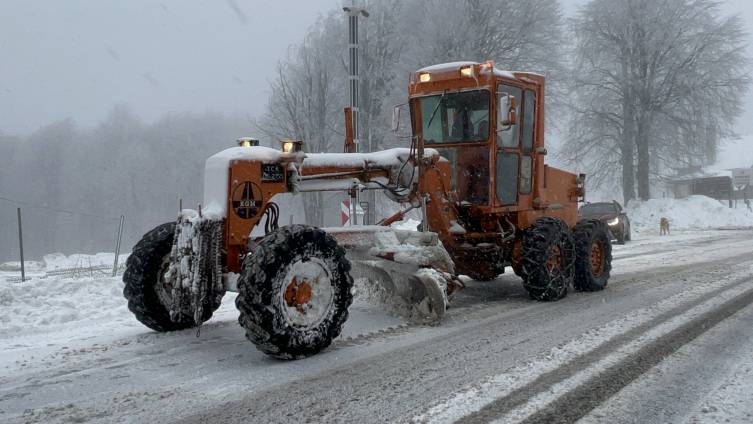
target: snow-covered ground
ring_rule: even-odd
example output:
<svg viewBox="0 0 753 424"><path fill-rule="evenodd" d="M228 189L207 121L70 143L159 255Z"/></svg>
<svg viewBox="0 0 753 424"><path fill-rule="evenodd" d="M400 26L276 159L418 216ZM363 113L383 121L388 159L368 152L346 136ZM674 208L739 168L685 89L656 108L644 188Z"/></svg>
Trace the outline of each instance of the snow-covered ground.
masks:
<svg viewBox="0 0 753 424"><path fill-rule="evenodd" d="M468 287L455 298L444 323L437 327L411 326L362 301L355 304L343 335L324 353L302 361L286 362L273 361L254 349L238 326L233 294L227 294L221 307L197 337L195 330L164 334L154 333L137 322L126 308L119 277L99 276L38 275L23 283L10 280L18 271L0 271L0 422L170 422L182 417L200 416L203 421L221 422L368 421L404 421L411 418L438 421L484 410L517 387L524 387L548 372L560 372L583 355L592 355L612 340L654 321L680 305L722 292L721 297L710 297L695 308L673 314L674 319L656 326L651 333L596 361L601 368L583 369L503 415L516 420L553 402L569 390L661 336L739 294L753 284L733 285L736 280L753 278L753 231L678 231L667 237L638 234L634 242L614 248L614 269L611 285L605 292L574 294L557 303L537 303L528 299L512 272L491 283L467 281ZM750 398L753 391L724 371L709 383L709 392L698 392L690 412L710 417L701 410L716 408L718 417L740 417L734 401L727 398L729 390ZM291 403L279 410L280 393L290 393ZM744 367L743 361L723 369ZM558 315L556 324L544 317ZM608 416L612 409L594 411Z"/></svg>
<svg viewBox="0 0 753 424"><path fill-rule="evenodd" d="M154 333L136 321L127 308L120 277L111 277L113 254L70 255L53 254L26 264L28 281L20 282L18 262L0 265L0 422L57 422L80 421L130 422L169 422L181 417L217 415L217 422L239 418L214 409L225 403L236 404L249 396L291 384L340 373L370 358L393 357L393 353L425 346L452 357L458 345L447 340L462 336L465 344L492 336L508 314L520 314L546 307L582 313L583 307L569 307L569 301L583 302L588 295L607 303L596 305L612 318L594 318L593 326L579 317L565 330L547 336L526 318L515 331L500 339L525 347L527 360L481 365L466 374L454 374L438 365L427 370L421 355L383 361L398 361L414 379L444 382L423 390L440 393L401 410L380 412L365 421L389 421L396 416L417 421L446 422L471 416L517 421L536 413L595 376L687 322L751 288L751 284L731 286L731 281L753 278L753 231L742 229L753 226L753 215L727 208L713 200L697 196L683 200L656 200L628 206L635 232L633 242L614 248L613 281L604 293L574 294L555 305L530 302L522 291L519 281L510 271L496 282L479 283L467 279L468 288L456 297L444 323L437 327L413 326L358 298L343 332L330 349L312 358L294 362L273 361L254 349L238 324L233 293L227 293L221 306L197 337L195 329L167 334ZM641 326L647 326L679 305L717 292L726 292L655 326L644 338L638 338L589 367L555 383L544 392L502 413L485 413L491 406L536 382L545 373L555 373ZM738 420L750 412L739 399L753 398L753 389L743 381L749 366L743 361L715 368L720 370L708 391L696 390L690 411L712 423L731 417ZM611 414L631 414L626 407L653 377L649 372L640 381L623 389L613 402L604 402L584 419L597 422ZM362 405L329 410L316 420L360 421L369 407ZM307 409L303 406L287 418L274 417L268 408L252 421L296 421ZM673 229L671 236L658 237L658 218L669 217ZM382 397L380 384L395 385L395 381L347 390L370 390L368 397ZM623 311L609 309L612 296L632 306ZM408 219L393 226L414 230L418 221ZM489 353L470 362L492 360L498 347L489 347ZM675 276L671 269L681 273L696 267L699 275ZM658 296L633 287L648 284L649 289L666 293ZM678 353L662 366L668 367L684 358ZM666 284L650 285L665 272ZM724 265L731 258L743 268ZM128 255L122 255L118 260L123 266ZM676 291L687 280L688 289ZM724 231L709 228L736 228Z"/></svg>
<svg viewBox="0 0 753 424"><path fill-rule="evenodd" d="M639 233L658 234L659 230L659 221L663 216L669 220L671 230L731 229L736 228L753 228L753 212L743 208L734 209L723 203L714 199L704 196L695 195L682 199L665 198L661 199L651 199L647 201L632 201L626 206L626 211L631 222L632 229Z"/></svg>

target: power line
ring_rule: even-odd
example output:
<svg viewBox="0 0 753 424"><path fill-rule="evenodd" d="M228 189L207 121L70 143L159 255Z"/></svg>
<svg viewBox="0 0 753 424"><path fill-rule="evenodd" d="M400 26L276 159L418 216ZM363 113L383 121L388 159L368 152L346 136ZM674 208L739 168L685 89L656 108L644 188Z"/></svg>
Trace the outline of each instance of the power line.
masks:
<svg viewBox="0 0 753 424"><path fill-rule="evenodd" d="M110 217L74 211L65 209L53 208L45 206L39 205L24 201L17 200L1 196L0 195L0 200L4 200L10 202L18 204L25 205L32 208L48 210L61 213L64 213L86 217L103 219L109 221L119 221L121 217Z"/></svg>

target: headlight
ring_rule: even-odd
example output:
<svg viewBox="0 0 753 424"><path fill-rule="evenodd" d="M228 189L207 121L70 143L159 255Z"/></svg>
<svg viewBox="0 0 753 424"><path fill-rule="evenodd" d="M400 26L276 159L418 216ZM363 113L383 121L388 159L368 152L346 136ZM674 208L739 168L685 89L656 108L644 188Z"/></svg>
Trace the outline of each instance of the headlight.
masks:
<svg viewBox="0 0 753 424"><path fill-rule="evenodd" d="M298 140L282 140L281 145L283 153L291 153L298 152L302 151L302 141Z"/></svg>
<svg viewBox="0 0 753 424"><path fill-rule="evenodd" d="M432 81L431 80L431 76L429 73L426 72L419 74L419 81L423 83Z"/></svg>
<svg viewBox="0 0 753 424"><path fill-rule="evenodd" d="M252 137L242 137L237 139L237 142L240 147L247 147L258 146L259 144L259 140Z"/></svg>
<svg viewBox="0 0 753 424"><path fill-rule="evenodd" d="M619 219L620 218L616 217L606 222L610 226L614 226L618 225L619 221Z"/></svg>

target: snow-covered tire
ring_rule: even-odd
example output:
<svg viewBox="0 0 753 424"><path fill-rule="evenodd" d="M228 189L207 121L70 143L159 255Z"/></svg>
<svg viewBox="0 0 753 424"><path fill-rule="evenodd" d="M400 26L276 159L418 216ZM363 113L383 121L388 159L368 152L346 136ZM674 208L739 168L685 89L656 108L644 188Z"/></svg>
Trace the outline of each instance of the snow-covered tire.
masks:
<svg viewBox="0 0 753 424"><path fill-rule="evenodd" d="M572 284L574 275L574 253L572 236L570 230L565 223L556 218L545 217L536 221L528 228L524 230L521 253L522 257L522 264L521 271L523 283L531 298L542 301L553 301L561 299L567 295L568 287Z"/></svg>
<svg viewBox="0 0 753 424"><path fill-rule="evenodd" d="M573 230L573 237L575 244L576 257L575 262L575 277L574 286L577 291L597 291L602 290L606 287L610 275L612 258L609 228L602 221L595 219L586 219L577 223Z"/></svg>
<svg viewBox="0 0 753 424"><path fill-rule="evenodd" d="M235 304L240 311L239 322L246 330L246 336L261 351L279 359L296 359L306 357L317 353L331 344L332 340L338 336L348 316L348 309L353 299L352 292L353 280L349 272L351 267L343 248L338 245L335 239L319 228L302 225L294 225L279 228L257 243L244 259L238 283L238 294Z"/></svg>
<svg viewBox="0 0 753 424"><path fill-rule="evenodd" d="M123 275L124 288L123 293L128 302L128 307L138 320L146 326L156 331L163 332L179 330L190 328L195 326L193 315L189 313L180 313L175 321L171 320L165 294L159 294L169 292L169 288L163 287L164 282L162 276L167 271L176 227L175 222L161 225L146 233L134 247L126 263L126 269ZM202 322L207 321L221 304L221 296L208 296L203 308L202 317Z"/></svg>

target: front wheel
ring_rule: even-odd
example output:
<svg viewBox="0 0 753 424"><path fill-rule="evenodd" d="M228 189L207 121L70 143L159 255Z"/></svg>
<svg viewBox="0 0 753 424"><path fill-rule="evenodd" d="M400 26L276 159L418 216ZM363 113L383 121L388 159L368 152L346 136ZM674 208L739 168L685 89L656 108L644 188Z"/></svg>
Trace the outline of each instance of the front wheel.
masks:
<svg viewBox="0 0 753 424"><path fill-rule="evenodd" d="M180 299L175 299L174 281L168 276L176 224L172 222L160 225L147 233L135 246L126 263L126 269L123 275L124 289L123 293L128 302L128 308L142 324L156 331L162 332L180 330L196 326L194 311L186 308L191 305L183 305L179 308L173 308ZM222 292L205 297L201 317L201 322L207 321L221 304ZM170 313L171 307L176 310L172 317Z"/></svg>
<svg viewBox="0 0 753 424"><path fill-rule="evenodd" d="M596 291L603 290L606 286L610 276L612 255L608 226L599 220L589 219L578 222L573 231L576 252L575 269L575 289L582 291Z"/></svg>
<svg viewBox="0 0 753 424"><path fill-rule="evenodd" d="M240 312L239 322L246 330L246 336L262 352L281 359L297 359L315 354L330 345L333 339L339 335L348 315L348 309L353 299L352 292L353 280L349 273L351 264L345 257L345 252L330 235L318 228L302 225L285 226L268 235L254 246L245 257L238 283L238 293L236 305Z"/></svg>

